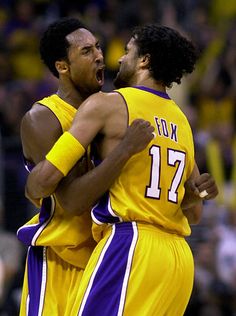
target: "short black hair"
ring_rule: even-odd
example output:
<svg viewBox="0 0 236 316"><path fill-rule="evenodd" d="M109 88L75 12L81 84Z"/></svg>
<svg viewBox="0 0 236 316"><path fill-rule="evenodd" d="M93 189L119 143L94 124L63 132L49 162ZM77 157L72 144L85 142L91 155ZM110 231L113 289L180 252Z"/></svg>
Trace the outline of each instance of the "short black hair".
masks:
<svg viewBox="0 0 236 316"><path fill-rule="evenodd" d="M70 45L69 44L66 38L67 35L80 28L87 28L82 22L75 18L63 18L56 21L49 25L45 32L44 32L40 42L39 48L40 54L42 60L52 73L52 74L58 78L59 75L55 67L55 62L58 60L67 59L68 55L68 49Z"/></svg>
<svg viewBox="0 0 236 316"><path fill-rule="evenodd" d="M193 71L199 54L197 49L191 41L172 28L155 24L147 24L149 25L139 26L134 28L132 36L135 40L138 50L139 56L150 55L150 70L155 80L162 83L167 87L171 87L173 82L180 84L182 76Z"/></svg>

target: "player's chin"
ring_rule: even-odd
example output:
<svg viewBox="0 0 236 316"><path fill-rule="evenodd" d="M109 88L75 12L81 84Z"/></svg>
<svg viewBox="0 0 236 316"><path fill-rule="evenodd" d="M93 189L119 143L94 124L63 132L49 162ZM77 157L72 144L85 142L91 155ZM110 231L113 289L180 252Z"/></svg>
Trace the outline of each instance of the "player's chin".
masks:
<svg viewBox="0 0 236 316"><path fill-rule="evenodd" d="M100 91L104 84L104 80L103 79L99 79L99 80L96 78L95 77L94 88L95 89L98 91Z"/></svg>
<svg viewBox="0 0 236 316"><path fill-rule="evenodd" d="M122 79L119 75L119 72L116 77L113 81L113 83L114 87L118 89L121 88L126 87L128 86L126 82L123 80Z"/></svg>
<svg viewBox="0 0 236 316"><path fill-rule="evenodd" d="M93 86L93 93L99 92L102 88L103 84L104 83L100 83L96 82Z"/></svg>

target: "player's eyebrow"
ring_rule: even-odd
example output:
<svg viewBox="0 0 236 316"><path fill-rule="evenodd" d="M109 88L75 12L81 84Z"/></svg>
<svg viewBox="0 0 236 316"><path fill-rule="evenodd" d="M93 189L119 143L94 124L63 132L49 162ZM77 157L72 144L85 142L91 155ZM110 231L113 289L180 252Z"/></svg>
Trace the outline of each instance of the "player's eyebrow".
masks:
<svg viewBox="0 0 236 316"><path fill-rule="evenodd" d="M82 47L81 48L82 51L88 50L94 47L95 45L95 47L100 46L100 43L98 39L95 44L86 44Z"/></svg>
<svg viewBox="0 0 236 316"><path fill-rule="evenodd" d="M86 50L90 49L93 45L89 44L84 46L80 49L82 50Z"/></svg>

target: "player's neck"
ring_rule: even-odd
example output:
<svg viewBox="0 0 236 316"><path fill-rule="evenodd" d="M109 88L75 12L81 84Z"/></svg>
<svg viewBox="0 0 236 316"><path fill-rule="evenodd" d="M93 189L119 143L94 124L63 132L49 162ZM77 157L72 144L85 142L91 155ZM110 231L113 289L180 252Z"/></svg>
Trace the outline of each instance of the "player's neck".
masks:
<svg viewBox="0 0 236 316"><path fill-rule="evenodd" d="M157 82L152 78L148 77L150 78L140 78L140 80L136 80L138 81L134 84L137 86L144 86L149 88L155 90L166 93L166 87L162 84Z"/></svg>
<svg viewBox="0 0 236 316"><path fill-rule="evenodd" d="M85 97L82 97L80 93L75 89L67 89L63 86L59 86L58 88L57 95L63 100L68 103L72 106L78 109L78 108L85 99Z"/></svg>

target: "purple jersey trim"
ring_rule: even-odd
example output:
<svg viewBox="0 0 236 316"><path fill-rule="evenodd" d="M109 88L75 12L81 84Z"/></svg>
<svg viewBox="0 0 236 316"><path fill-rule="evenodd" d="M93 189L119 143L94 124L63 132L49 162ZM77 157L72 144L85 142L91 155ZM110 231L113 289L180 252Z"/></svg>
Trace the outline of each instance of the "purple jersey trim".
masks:
<svg viewBox="0 0 236 316"><path fill-rule="evenodd" d="M34 316L39 314L40 298L42 284L43 266L44 247L40 246L36 247L30 247L28 253L27 261L28 277L29 302L28 308L28 312L27 316Z"/></svg>
<svg viewBox="0 0 236 316"><path fill-rule="evenodd" d="M152 93L163 98L167 99L171 99L167 93L156 90L143 86L136 86L132 87L135 88L145 91Z"/></svg>
<svg viewBox="0 0 236 316"><path fill-rule="evenodd" d="M127 113L127 128L129 125L129 113L128 106L127 102L125 98L122 94L122 93L119 92L119 90L115 90L115 92L119 94L122 98L125 104Z"/></svg>
<svg viewBox="0 0 236 316"><path fill-rule="evenodd" d="M97 266L95 268L90 280L87 291L85 293L78 315L81 316L89 316L93 315L100 316L118 316L118 311L122 311L124 307L126 293L132 261L137 240L137 235L135 232L132 221L113 225L113 232L107 241L100 255Z"/></svg>
<svg viewBox="0 0 236 316"><path fill-rule="evenodd" d="M43 199L42 205L40 209L39 219L39 223L31 225L32 224L27 224L19 228L17 232L17 238L23 243L28 246L33 245L35 245L36 239L34 239L34 238L41 228L43 230L46 225L48 224L54 213L54 203L52 203L52 197L48 197Z"/></svg>
<svg viewBox="0 0 236 316"><path fill-rule="evenodd" d="M109 210L109 194L107 191L100 199L99 201L92 210L92 216L94 220L95 218L98 222L105 223L116 223L120 222L120 218L119 217L112 214L111 213Z"/></svg>
<svg viewBox="0 0 236 316"><path fill-rule="evenodd" d="M28 172L31 172L32 170L35 166L36 165L28 160L23 156L23 160L25 168Z"/></svg>

